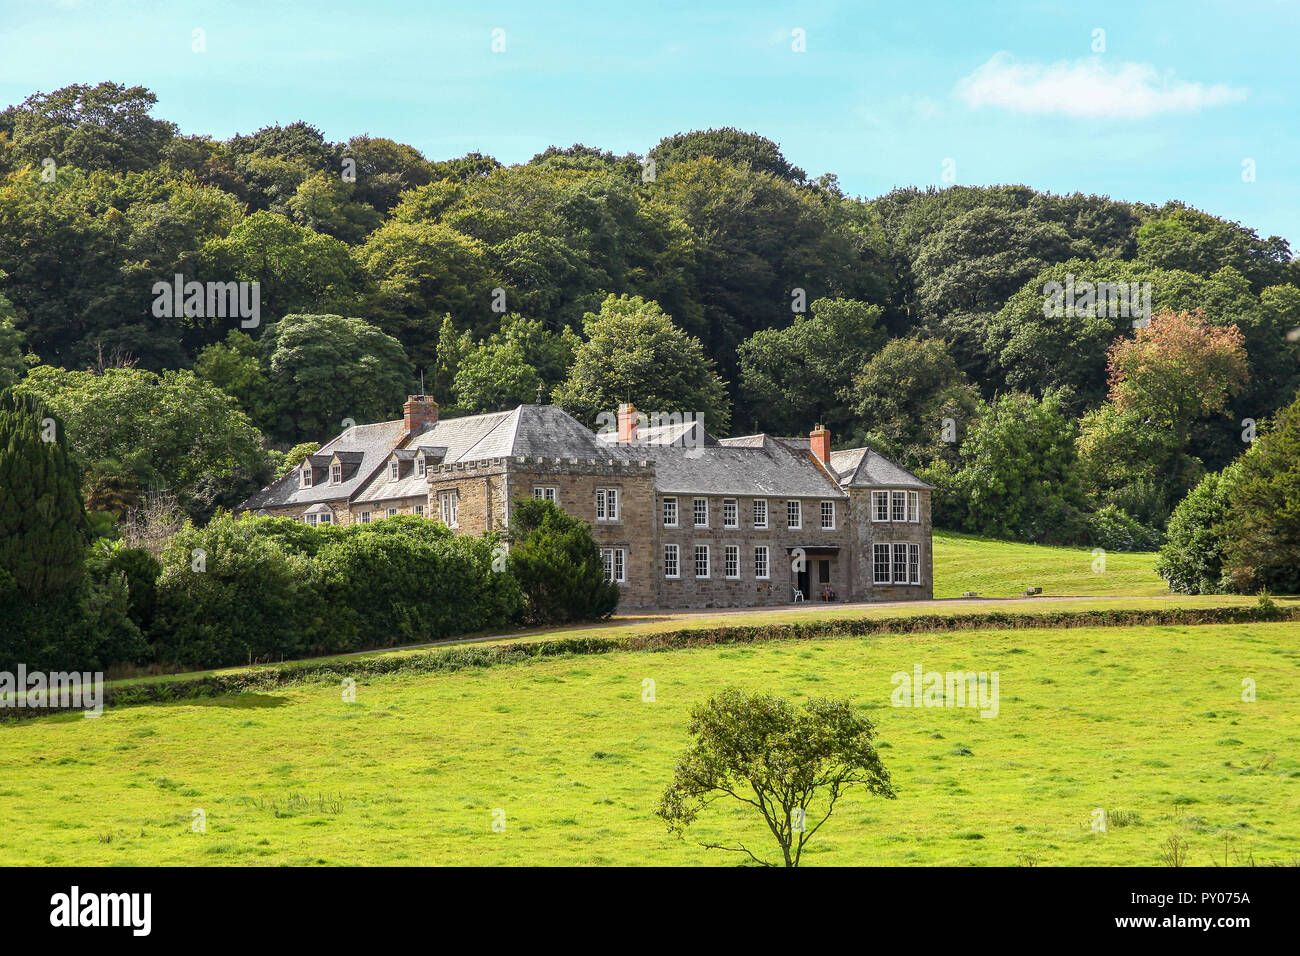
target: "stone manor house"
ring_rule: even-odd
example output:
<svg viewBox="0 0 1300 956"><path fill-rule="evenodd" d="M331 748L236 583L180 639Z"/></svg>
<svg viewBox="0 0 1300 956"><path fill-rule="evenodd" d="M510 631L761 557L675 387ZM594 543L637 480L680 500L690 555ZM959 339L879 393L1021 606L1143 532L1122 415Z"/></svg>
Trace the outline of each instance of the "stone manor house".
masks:
<svg viewBox="0 0 1300 956"><path fill-rule="evenodd" d="M404 513L440 521L461 535L508 528L512 501L527 495L548 500L591 525L608 576L622 587L621 609L756 606L824 599L843 601L913 600L932 597L931 486L868 447L832 452L830 431L819 425L804 439L761 435L716 439L696 420L649 427L630 403L618 408L617 431L593 432L558 407L534 403L501 412L441 420L433 399L417 394L406 401L402 420L351 426L294 469L244 502L238 510L296 518L311 524L365 523Z"/></svg>

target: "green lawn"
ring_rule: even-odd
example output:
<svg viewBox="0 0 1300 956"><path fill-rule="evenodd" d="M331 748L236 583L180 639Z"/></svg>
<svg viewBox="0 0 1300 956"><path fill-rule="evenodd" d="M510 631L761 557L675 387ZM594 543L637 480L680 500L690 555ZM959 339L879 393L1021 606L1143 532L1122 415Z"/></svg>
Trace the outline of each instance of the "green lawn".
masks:
<svg viewBox="0 0 1300 956"><path fill-rule="evenodd" d="M669 838L649 811L683 748L689 707L727 683L791 696L850 695L876 718L899 800L848 799L811 845L807 864L1013 864L1027 857L1041 865L1157 863L1161 844L1174 832L1187 838L1193 865L1221 860L1226 840L1261 863L1300 860L1300 709L1294 692L1300 663L1294 624L971 632L823 640L553 659L434 675L397 675L359 683L356 703L345 703L337 686L316 684L192 703L121 708L94 720L71 715L0 725L0 864L670 864L733 863L733 857ZM998 717L983 720L976 710L890 707L891 675L919 663L927 670L998 671L1001 696ZM720 806L704 816L700 839L734 837L765 846L754 818ZM1097 807L1136 814L1136 821L1091 833L1090 816ZM207 833L190 832L193 810L206 811ZM1256 681L1258 701L1241 701L1244 678ZM656 682L656 701L641 701L646 678ZM491 829L496 809L505 813L505 832Z"/></svg>
<svg viewBox="0 0 1300 956"><path fill-rule="evenodd" d="M1045 595L1160 595L1169 593L1166 582L1155 571L1156 557L1154 553L1107 552L1104 556L1104 570L1094 570L1098 560L1092 549L1059 547L1014 543L946 532L936 531L933 537L935 598L953 598L972 590L982 596L1005 597L1021 593L1029 586L1043 587Z"/></svg>

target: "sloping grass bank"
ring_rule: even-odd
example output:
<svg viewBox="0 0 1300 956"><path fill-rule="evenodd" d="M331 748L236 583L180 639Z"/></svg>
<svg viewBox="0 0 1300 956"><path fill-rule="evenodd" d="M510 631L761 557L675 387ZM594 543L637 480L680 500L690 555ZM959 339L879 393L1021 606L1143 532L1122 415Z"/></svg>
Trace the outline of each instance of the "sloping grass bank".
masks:
<svg viewBox="0 0 1300 956"><path fill-rule="evenodd" d="M1072 610L1023 613L995 612L822 619L793 622L680 629L618 637L577 637L483 645L466 645L415 653L297 662L242 671L215 673L194 678L109 685L104 690L104 707L199 699L268 689L300 683L323 682L401 673L418 674L490 667L538 658L605 654L617 651L662 651L704 646L892 634L943 633L952 631L1058 629L1093 627L1171 626L1300 621L1300 608L1269 605L1228 607ZM0 721L45 716L56 711L19 708L0 709Z"/></svg>

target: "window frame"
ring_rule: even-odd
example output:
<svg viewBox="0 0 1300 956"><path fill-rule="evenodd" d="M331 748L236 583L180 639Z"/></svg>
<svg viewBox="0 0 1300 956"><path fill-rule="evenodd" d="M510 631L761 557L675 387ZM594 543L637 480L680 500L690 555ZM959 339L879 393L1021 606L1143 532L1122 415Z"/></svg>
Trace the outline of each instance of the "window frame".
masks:
<svg viewBox="0 0 1300 956"><path fill-rule="evenodd" d="M681 576L680 559L680 546L677 544L670 543L664 545L663 561L664 573L665 579L675 580L679 580ZM669 574L669 556L671 552L671 564L673 571Z"/></svg>
<svg viewBox="0 0 1300 956"><path fill-rule="evenodd" d="M741 576L741 570L740 549L739 545L735 545L729 544L724 546L724 579L731 580L739 580ZM734 574L731 569L733 560L734 556Z"/></svg>
<svg viewBox="0 0 1300 956"><path fill-rule="evenodd" d="M417 504L413 506L412 513L417 517L424 517L425 507L423 504Z"/></svg>
<svg viewBox="0 0 1300 956"><path fill-rule="evenodd" d="M302 465L300 476L300 488L309 488L313 487L313 470L309 460Z"/></svg>
<svg viewBox="0 0 1300 956"><path fill-rule="evenodd" d="M459 528L458 514L459 496L457 488L438 492L439 500L439 518L447 528Z"/></svg>
<svg viewBox="0 0 1300 956"><path fill-rule="evenodd" d="M694 546L694 561L695 579L700 580L710 579L711 575L711 561L710 548L708 544L700 545L698 544ZM699 574L700 568L701 557L703 558L704 574Z"/></svg>
<svg viewBox="0 0 1300 956"><path fill-rule="evenodd" d="M872 546L873 585L887 585L892 583L892 549L890 543L876 542ZM885 559L884 568L885 578L881 580L881 560L882 548Z"/></svg>
<svg viewBox="0 0 1300 956"><path fill-rule="evenodd" d="M756 530L767 530L769 527L769 513L768 500L764 498L753 499L753 528ZM761 505L762 518L760 522L759 515Z"/></svg>
<svg viewBox="0 0 1300 956"><path fill-rule="evenodd" d="M921 585L920 557L920 543L908 543L908 550L909 582L912 585Z"/></svg>
<svg viewBox="0 0 1300 956"><path fill-rule="evenodd" d="M893 584L904 585L908 584L908 548L906 543L895 541L892 545L892 560ZM899 571L900 565L902 569L901 578ZM900 563L900 554L902 558Z"/></svg>
<svg viewBox="0 0 1300 956"><path fill-rule="evenodd" d="M885 490L873 490L871 493L871 514L873 523L889 522L890 506L889 491ZM878 503L883 500L883 518L881 515L881 505Z"/></svg>
<svg viewBox="0 0 1300 956"><path fill-rule="evenodd" d="M907 493L902 490L890 490L890 522L901 523L907 521Z"/></svg>
<svg viewBox="0 0 1300 956"><path fill-rule="evenodd" d="M619 487L600 487L595 490L595 507L596 513L595 520L604 523L614 523L619 521Z"/></svg>
<svg viewBox="0 0 1300 956"><path fill-rule="evenodd" d="M822 500L820 503L820 529L824 531L835 531L837 528L836 502L833 500ZM827 522L827 510L829 506L829 525Z"/></svg>
<svg viewBox="0 0 1300 956"><path fill-rule="evenodd" d="M768 545L758 545L754 547L755 575L755 580L770 580L770 553ZM762 556L760 562L760 553Z"/></svg>
<svg viewBox="0 0 1300 956"><path fill-rule="evenodd" d="M359 523L364 524L370 524L372 519L370 511L362 511L359 515Z"/></svg>
<svg viewBox="0 0 1300 956"><path fill-rule="evenodd" d="M909 523L920 523L920 516L919 499L920 495L918 491L907 491L907 514Z"/></svg>
<svg viewBox="0 0 1300 956"><path fill-rule="evenodd" d="M707 497L695 497L692 504L693 524L693 528L708 528L710 519L709 510L709 501ZM700 521L701 505L703 506L703 522Z"/></svg>
<svg viewBox="0 0 1300 956"><path fill-rule="evenodd" d="M427 477L427 466L426 461L423 455L418 455L415 460L416 464L416 477Z"/></svg>
<svg viewBox="0 0 1300 956"><path fill-rule="evenodd" d="M626 549L619 547L605 547L600 549L602 564L602 569L605 574L607 581L622 584L626 584Z"/></svg>
<svg viewBox="0 0 1300 956"><path fill-rule="evenodd" d="M739 529L739 509L738 500L734 498L724 498L722 503L723 509L723 529ZM727 519L730 512L730 520Z"/></svg>
<svg viewBox="0 0 1300 956"><path fill-rule="evenodd" d="M558 486L540 485L536 485L532 487L532 497L537 500L548 501L558 504Z"/></svg>
<svg viewBox="0 0 1300 956"><path fill-rule="evenodd" d="M343 467L341 463L331 463L329 471L329 483L333 485L342 484L342 477Z"/></svg>
<svg viewBox="0 0 1300 956"><path fill-rule="evenodd" d="M400 460L395 457L389 461L389 482L397 482L400 478Z"/></svg>
<svg viewBox="0 0 1300 956"><path fill-rule="evenodd" d="M797 499L787 499L787 530L802 530L802 501Z"/></svg>
<svg viewBox="0 0 1300 956"><path fill-rule="evenodd" d="M665 496L662 500L661 514L662 520L662 526L666 528L677 528L679 525L680 515L678 499L676 496ZM669 511L671 507L672 522L669 521Z"/></svg>

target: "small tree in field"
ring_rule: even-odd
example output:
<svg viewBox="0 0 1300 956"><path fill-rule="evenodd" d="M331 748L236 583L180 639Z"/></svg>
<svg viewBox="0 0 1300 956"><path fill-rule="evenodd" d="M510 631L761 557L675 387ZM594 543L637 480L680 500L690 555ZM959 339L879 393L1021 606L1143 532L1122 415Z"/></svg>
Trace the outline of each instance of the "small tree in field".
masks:
<svg viewBox="0 0 1300 956"><path fill-rule="evenodd" d="M811 699L800 710L777 696L749 694L731 687L693 709L689 730L695 741L678 762L673 780L654 810L667 823L670 832L683 836L703 808L726 796L758 809L781 850L784 867L798 867L805 846L831 815L838 800L851 787L861 787L871 794L890 799L895 797L887 771L871 743L876 733L873 722L854 713L848 700ZM735 846L707 843L703 847L742 853L761 866L774 866L738 842Z"/></svg>

